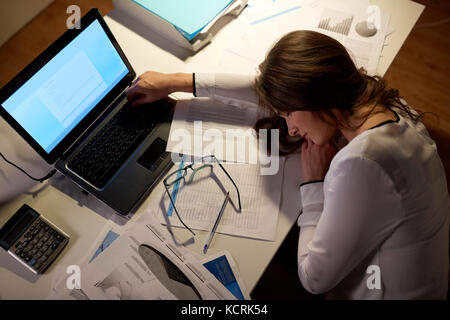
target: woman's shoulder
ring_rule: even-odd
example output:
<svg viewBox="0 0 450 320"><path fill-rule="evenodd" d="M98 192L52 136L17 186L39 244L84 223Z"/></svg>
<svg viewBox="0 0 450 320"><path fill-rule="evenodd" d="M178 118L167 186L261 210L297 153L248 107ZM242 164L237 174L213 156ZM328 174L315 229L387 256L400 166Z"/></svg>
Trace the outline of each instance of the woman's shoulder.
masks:
<svg viewBox="0 0 450 320"><path fill-rule="evenodd" d="M361 161L368 164L375 163L383 170L394 180L410 180L411 176L417 175L418 172L422 171L434 161L439 161L435 143L428 134L425 127L419 120L415 121L408 116L398 113L399 117L398 121L385 124L365 131L353 139L337 153L330 166L330 170L339 170L343 163L350 163L356 161Z"/></svg>
<svg viewBox="0 0 450 320"><path fill-rule="evenodd" d="M383 123L365 131L346 144L339 152L339 156L343 158L356 155L369 158L375 161L380 158L386 158L387 154L397 158L402 158L409 159L410 155L409 151L414 150L425 150L429 148L435 149L435 143L430 137L426 128L419 118L419 113L410 107L407 107L411 114L406 114L403 112L396 112L397 117L397 121L390 121Z"/></svg>

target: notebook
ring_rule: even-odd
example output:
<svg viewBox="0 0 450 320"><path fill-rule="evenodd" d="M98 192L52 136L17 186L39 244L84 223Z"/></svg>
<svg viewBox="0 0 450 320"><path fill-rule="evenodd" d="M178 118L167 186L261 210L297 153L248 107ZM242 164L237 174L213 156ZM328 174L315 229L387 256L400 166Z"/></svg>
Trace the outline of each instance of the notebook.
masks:
<svg viewBox="0 0 450 320"><path fill-rule="evenodd" d="M86 191L97 197L121 215L127 215L134 211L154 185L172 164L169 153L165 152L173 108L169 102L164 100L132 108L128 103L124 92L132 83L136 76L135 72L97 9L92 9L81 20L81 28L68 30L0 91L0 114L48 164L54 164L56 169L71 179Z"/></svg>

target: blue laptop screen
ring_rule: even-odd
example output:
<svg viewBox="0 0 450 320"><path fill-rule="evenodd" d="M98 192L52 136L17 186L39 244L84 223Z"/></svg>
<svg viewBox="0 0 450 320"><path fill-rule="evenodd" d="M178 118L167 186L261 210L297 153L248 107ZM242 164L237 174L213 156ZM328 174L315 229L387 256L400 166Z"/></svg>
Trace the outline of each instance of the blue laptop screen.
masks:
<svg viewBox="0 0 450 320"><path fill-rule="evenodd" d="M101 26L96 19L83 31L3 103L5 109L41 146L49 154L55 147L95 106L129 71Z"/></svg>

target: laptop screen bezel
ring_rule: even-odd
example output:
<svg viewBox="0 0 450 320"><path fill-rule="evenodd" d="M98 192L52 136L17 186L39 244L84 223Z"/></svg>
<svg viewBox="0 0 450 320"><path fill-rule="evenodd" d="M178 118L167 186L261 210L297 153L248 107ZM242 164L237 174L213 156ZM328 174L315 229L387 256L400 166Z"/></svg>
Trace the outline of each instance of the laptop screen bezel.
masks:
<svg viewBox="0 0 450 320"><path fill-rule="evenodd" d="M108 107L132 82L136 76L136 74L112 33L97 8L93 8L80 19L80 29L69 29L45 50L6 85L0 91L0 114L5 120L47 163L52 164L64 154L64 153L81 135ZM83 31L96 20L98 21L129 71L74 128L49 152L45 151L39 143L9 114L3 106L3 103L34 75Z"/></svg>

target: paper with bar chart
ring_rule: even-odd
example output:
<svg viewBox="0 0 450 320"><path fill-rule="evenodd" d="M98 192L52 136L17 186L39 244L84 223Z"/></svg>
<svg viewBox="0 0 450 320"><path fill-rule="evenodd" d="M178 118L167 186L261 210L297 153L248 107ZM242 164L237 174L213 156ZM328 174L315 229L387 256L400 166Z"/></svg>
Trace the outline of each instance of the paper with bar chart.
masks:
<svg viewBox="0 0 450 320"><path fill-rule="evenodd" d="M322 15L318 25L318 28L338 33L348 36L354 17L352 14L338 11L326 8L323 10Z"/></svg>
<svg viewBox="0 0 450 320"><path fill-rule="evenodd" d="M380 11L378 7L370 5L368 0L349 0L343 1L321 0L313 3L317 4L312 8L312 15L315 22L315 31L325 34L339 41L349 52L358 68L363 67L371 75L375 74L386 36L389 30L389 24L390 16ZM362 36L356 31L357 25L376 20L375 25L377 29L373 36L369 37Z"/></svg>
<svg viewBox="0 0 450 320"><path fill-rule="evenodd" d="M372 4L367 0L249 0L248 6L236 22L227 27L227 45L220 60L221 67L227 68L228 72L251 74L257 73L259 63L263 61L268 51L281 37L289 32L297 30L311 30L326 34L340 42L347 48L357 66L365 68L369 75L376 74L379 60L386 42L386 37L394 31L390 24L390 16L381 10L379 6ZM371 31L365 31L364 23Z"/></svg>

